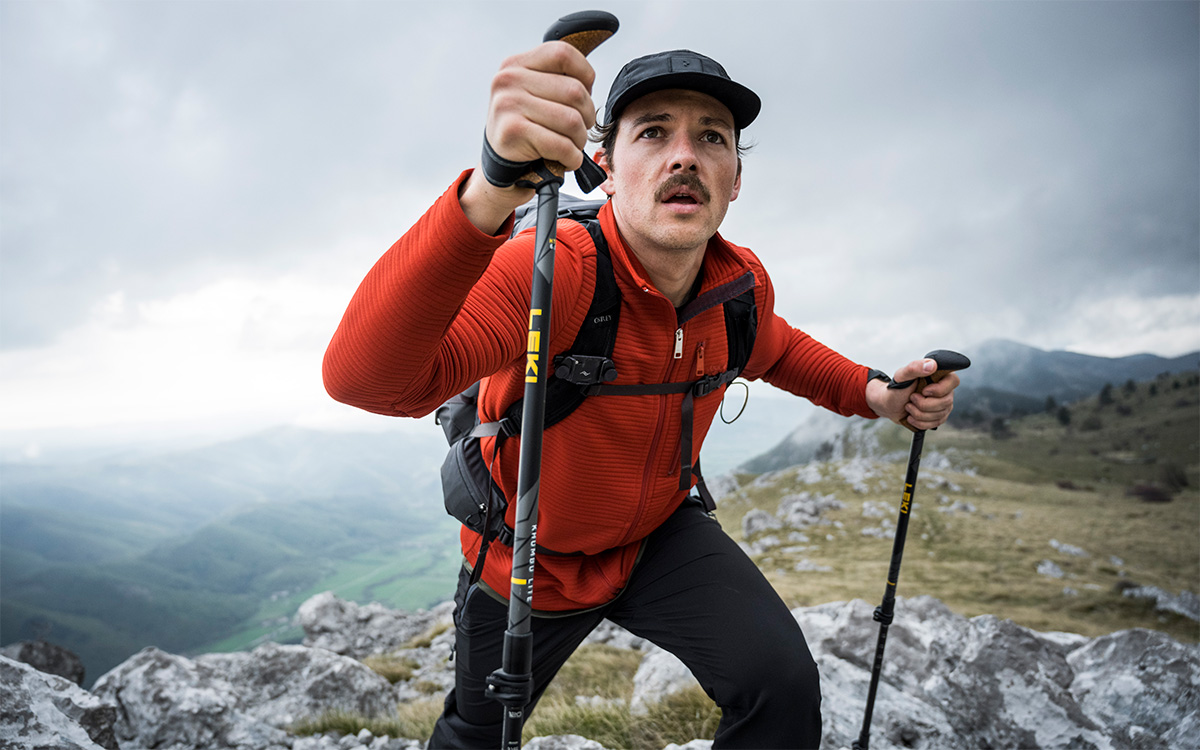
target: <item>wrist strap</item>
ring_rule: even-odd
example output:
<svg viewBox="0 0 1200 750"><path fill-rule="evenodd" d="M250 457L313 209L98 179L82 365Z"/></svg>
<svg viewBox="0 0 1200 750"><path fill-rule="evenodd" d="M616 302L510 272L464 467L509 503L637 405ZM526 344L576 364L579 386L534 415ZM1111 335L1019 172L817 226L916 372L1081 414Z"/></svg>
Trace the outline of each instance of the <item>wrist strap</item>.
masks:
<svg viewBox="0 0 1200 750"><path fill-rule="evenodd" d="M537 163L536 161L516 162L505 159L494 151L487 139L485 130L483 141L482 158L483 173L488 182L497 187L502 188L511 187Z"/></svg>

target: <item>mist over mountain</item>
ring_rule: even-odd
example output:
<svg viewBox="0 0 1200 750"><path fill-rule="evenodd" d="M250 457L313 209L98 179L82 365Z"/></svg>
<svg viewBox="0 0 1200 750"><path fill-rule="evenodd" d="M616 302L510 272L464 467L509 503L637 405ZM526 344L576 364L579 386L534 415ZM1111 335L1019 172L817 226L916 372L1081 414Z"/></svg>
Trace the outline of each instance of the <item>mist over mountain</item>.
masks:
<svg viewBox="0 0 1200 750"><path fill-rule="evenodd" d="M1106 384L1120 385L1129 380L1144 381L1163 373L1194 372L1200 365L1200 351L1167 359L1150 353L1114 358L1100 357L1065 351L1045 351L1009 340L993 339L981 344L969 354L973 364L964 377L964 384L956 394L956 409L969 410L988 400L1005 397L1014 402L1022 398L1034 401L1039 410L1048 396L1062 403L1072 401L1097 393Z"/></svg>
<svg viewBox="0 0 1200 750"><path fill-rule="evenodd" d="M5 464L0 523L0 641L48 637L79 652L93 677L145 645L167 643L184 652L250 629L288 638L271 620L268 602L289 608L311 588L339 575L354 580L361 594L414 607L440 601L443 580L453 571L457 545L454 522L442 510L438 473L443 447L403 433L334 433L284 427L237 440L166 454L132 453L68 464ZM425 575L434 591L404 582Z"/></svg>

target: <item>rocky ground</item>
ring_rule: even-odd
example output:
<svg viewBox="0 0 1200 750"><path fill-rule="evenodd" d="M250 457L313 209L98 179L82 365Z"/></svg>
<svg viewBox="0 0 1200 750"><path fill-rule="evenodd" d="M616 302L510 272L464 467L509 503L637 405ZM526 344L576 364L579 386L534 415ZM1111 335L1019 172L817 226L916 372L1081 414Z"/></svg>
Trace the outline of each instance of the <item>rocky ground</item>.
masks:
<svg viewBox="0 0 1200 750"><path fill-rule="evenodd" d="M416 750L424 738L375 736L366 730L346 735L297 736L296 724L330 712L379 717L393 715L397 706L445 693L453 683L451 603L413 613L344 601L327 592L305 602L295 616L306 635L302 645L265 644L250 652L180 656L149 647L98 679L91 692L81 689L82 665L46 644L15 644L0 652L0 748L144 750ZM1159 631L1132 629L1094 638L1065 633L1038 632L989 615L966 619L930 597L897 600L895 621L890 630L869 745L877 750L912 748L972 750L980 747L1162 750L1194 746L1200 731L1200 646L1180 642ZM879 625L872 619L874 605L857 599L792 610L821 669L825 748L848 748L859 733ZM803 543L823 526L822 514L843 505L835 496L803 491L781 498L777 511L750 510L741 520L749 554ZM693 677L675 657L607 622L590 640L641 654L628 709L635 715L665 697L696 685ZM532 740L530 750L616 750L579 736L560 735ZM1149 590L1134 594L1158 599L1160 606L1196 620L1200 613L1196 597ZM871 461L850 461L841 469L850 485L871 480ZM381 657L405 669L390 681L365 663ZM664 750L706 750L712 740L699 738ZM889 509L879 509L879 532L890 538ZM1066 556L1087 553L1052 539L1055 551ZM957 507L947 499L944 512L975 513L968 503ZM863 515L875 514L875 506L863 504Z"/></svg>
<svg viewBox="0 0 1200 750"><path fill-rule="evenodd" d="M428 691L430 682L448 687L452 680L450 651L453 635L449 605L408 615L375 605L360 606L323 593L306 603L297 614L308 635L304 645L267 644L247 653L209 654L188 658L147 648L99 679L92 691L9 658L0 656L0 747L189 750L236 748L247 750L411 750L423 746L419 739L360 735L297 737L286 730L299 720L333 710L380 716ZM873 748L1178 748L1200 736L1200 648L1150 630L1129 630L1094 639L1063 633L1039 633L991 616L964 619L929 597L899 600L889 640L871 734ZM858 734L878 628L869 603L856 600L794 610L821 669L825 719L824 748L847 748ZM693 678L674 657L611 625L598 630L593 640L643 652L630 710L695 684ZM385 651L414 664L410 677L392 684L358 660ZM536 750L613 750L581 737L559 736L528 744ZM710 747L706 739L683 746L691 750Z"/></svg>

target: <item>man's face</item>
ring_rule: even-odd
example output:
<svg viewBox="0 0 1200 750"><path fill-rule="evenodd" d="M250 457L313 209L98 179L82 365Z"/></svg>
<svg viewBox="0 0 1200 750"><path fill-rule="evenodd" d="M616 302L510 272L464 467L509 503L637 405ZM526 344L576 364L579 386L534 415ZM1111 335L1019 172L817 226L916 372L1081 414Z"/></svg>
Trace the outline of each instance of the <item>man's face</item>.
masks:
<svg viewBox="0 0 1200 750"><path fill-rule="evenodd" d="M610 174L602 189L610 195L620 231L635 251L688 251L704 247L723 221L729 203L736 198L741 187L733 117L729 109L712 97L695 91L674 89L651 93L632 102L621 112L611 165L604 154L601 162Z"/></svg>

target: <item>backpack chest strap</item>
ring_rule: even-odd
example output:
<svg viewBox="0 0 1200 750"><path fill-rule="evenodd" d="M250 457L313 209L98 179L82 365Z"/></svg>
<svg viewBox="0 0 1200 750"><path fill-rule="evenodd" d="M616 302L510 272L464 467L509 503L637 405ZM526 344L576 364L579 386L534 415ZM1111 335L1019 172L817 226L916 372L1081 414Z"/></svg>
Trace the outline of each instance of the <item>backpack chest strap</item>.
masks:
<svg viewBox="0 0 1200 750"><path fill-rule="evenodd" d="M693 469L694 398L708 395L733 381L740 372L736 369L731 369L722 373L706 376L694 381L657 384L627 384L621 385L603 384L590 386L584 390L587 396L602 395L663 395L685 393L681 408L680 478L679 489L686 492L690 489Z"/></svg>

